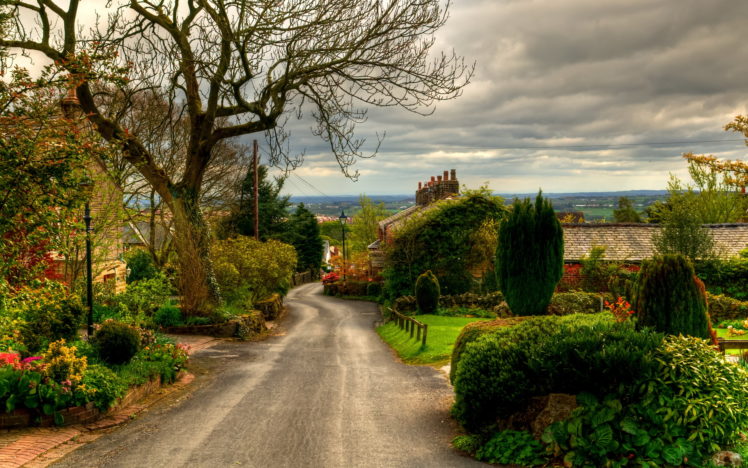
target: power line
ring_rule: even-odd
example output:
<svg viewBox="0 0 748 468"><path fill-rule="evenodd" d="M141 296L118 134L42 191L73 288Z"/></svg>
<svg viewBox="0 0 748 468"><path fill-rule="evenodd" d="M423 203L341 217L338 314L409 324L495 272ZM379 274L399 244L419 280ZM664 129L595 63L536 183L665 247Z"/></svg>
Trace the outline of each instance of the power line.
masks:
<svg viewBox="0 0 748 468"><path fill-rule="evenodd" d="M610 148L639 147L637 146L668 146L689 145L705 143L744 142L744 139L723 139L721 140L699 140L683 141L661 142L622 143L618 144L603 144L571 145L528 146L487 146L483 147L479 146L453 146L453 148L472 150L505 150L514 149L518 150L541 149L569 149L592 148L599 148L603 149Z"/></svg>
<svg viewBox="0 0 748 468"><path fill-rule="evenodd" d="M312 184L304 179L296 173L291 173L295 176L301 181L308 186L312 188L312 189L328 199L332 201L332 198L317 188Z"/></svg>

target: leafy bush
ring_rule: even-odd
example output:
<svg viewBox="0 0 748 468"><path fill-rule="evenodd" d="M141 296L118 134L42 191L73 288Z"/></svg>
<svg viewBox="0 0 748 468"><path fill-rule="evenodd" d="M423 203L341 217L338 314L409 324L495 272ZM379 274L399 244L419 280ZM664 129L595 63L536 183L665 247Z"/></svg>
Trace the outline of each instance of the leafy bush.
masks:
<svg viewBox="0 0 748 468"><path fill-rule="evenodd" d="M544 446L534 438L529 432L523 431L505 430L496 434L475 452L476 459L489 463L496 464L509 464L525 466L531 466L543 464L547 461L547 457Z"/></svg>
<svg viewBox="0 0 748 468"><path fill-rule="evenodd" d="M480 437L476 435L461 435L454 438L452 442L453 447L458 450L472 455L481 447L482 441Z"/></svg>
<svg viewBox="0 0 748 468"><path fill-rule="evenodd" d="M528 198L522 202L515 200L508 218L501 225L496 261L499 285L513 314L522 316L527 315L544 315L555 288L563 273L563 231L550 202L539 193L533 205Z"/></svg>
<svg viewBox="0 0 748 468"><path fill-rule="evenodd" d="M748 301L740 301L724 295L714 295L707 293L708 312L711 319L715 324L727 320L742 320L748 318Z"/></svg>
<svg viewBox="0 0 748 468"><path fill-rule="evenodd" d="M117 310L119 314L119 319L139 326L143 325L145 321L151 317L156 310L166 302L172 293L172 286L166 277L163 273L159 273L152 278L142 279L129 284L125 292L112 297L111 301L111 306Z"/></svg>
<svg viewBox="0 0 748 468"><path fill-rule="evenodd" d="M164 327L171 327L181 325L183 322L182 312L178 306L168 304L160 307L154 315L153 321L156 325Z"/></svg>
<svg viewBox="0 0 748 468"><path fill-rule="evenodd" d="M283 295L287 292L291 284L291 279L296 267L297 259L293 246L273 240L262 242L243 236L238 237L214 242L211 248L211 256L219 285L229 301L240 299L248 293L252 294L254 300L262 300L277 292Z"/></svg>
<svg viewBox="0 0 748 468"><path fill-rule="evenodd" d="M137 328L135 328L125 323L108 320L101 324L92 339L96 351L101 360L109 364L123 364L129 362L138 351L140 347L140 334Z"/></svg>
<svg viewBox="0 0 748 468"><path fill-rule="evenodd" d="M438 280L434 274L429 270L419 276L416 282L415 289L415 295L418 309L421 314L433 314L436 310L439 303L440 289Z"/></svg>
<svg viewBox="0 0 748 468"><path fill-rule="evenodd" d="M548 313L554 315L567 315L577 313L596 313L601 311L601 303L602 299L600 295L596 293L577 291L569 291L571 292L555 293L553 295L547 309Z"/></svg>
<svg viewBox="0 0 748 468"><path fill-rule="evenodd" d="M608 291L610 281L618 276L623 270L619 263L606 261L605 256L606 246L593 246L588 255L584 256L581 260L581 268L580 273L582 278L581 285L585 291L596 292L603 292Z"/></svg>
<svg viewBox="0 0 748 468"><path fill-rule="evenodd" d="M539 396L551 393L577 393L591 390L599 394L604 394L632 381L652 364L648 353L661 342L661 335L650 331L636 332L630 322L616 323L609 313L600 314L540 317L528 319L510 328L497 328L466 344L459 359L454 380L456 399L452 414L470 431L486 430L499 418L508 416L518 409L523 408L531 396Z"/></svg>
<svg viewBox="0 0 748 468"><path fill-rule="evenodd" d="M507 210L501 198L492 196L487 190L466 192L460 199L440 201L409 217L398 227L386 252L387 258L386 268L383 272L385 294L390 300L413 293L418 272L430 270L438 277L442 294L460 294L471 290L475 284L469 270L484 263L489 270L492 266L491 262L496 246L497 223L505 217Z"/></svg>
<svg viewBox="0 0 748 468"><path fill-rule="evenodd" d="M84 310L80 301L77 297L69 295L64 285L51 281L38 281L27 287L23 288L7 300L7 314L16 320L16 324L20 330L20 340L30 353L45 349L48 343L61 339L71 341L75 340L84 315Z"/></svg>
<svg viewBox="0 0 748 468"><path fill-rule="evenodd" d="M695 275L691 262L683 255L674 254L658 256L644 262L639 275L639 283L637 287L637 302L633 309L637 311L639 327L651 327L660 332L671 334L682 334L705 338L709 337L709 322L706 312L706 298L703 286Z"/></svg>
<svg viewBox="0 0 748 468"><path fill-rule="evenodd" d="M723 295L740 300L748 300L748 258L741 257L728 260L714 260L696 263L695 268L697 275L705 284L708 292L714 295Z"/></svg>
<svg viewBox="0 0 748 468"><path fill-rule="evenodd" d="M46 365L46 375L56 382L60 383L67 382L68 386L73 385L77 385L81 380L86 371L88 365L86 356L78 357L76 354L77 348L74 346L66 346L65 339L51 343L42 357Z"/></svg>
<svg viewBox="0 0 748 468"><path fill-rule="evenodd" d="M155 265L152 256L147 250L140 248L136 248L126 252L124 258L129 270L129 273L126 280L128 284L145 279L151 279L158 275L158 270Z"/></svg>
<svg viewBox="0 0 748 468"><path fill-rule="evenodd" d="M366 295L372 297L376 297L381 296L382 292L382 284L378 282L370 282L367 286L366 291Z"/></svg>
<svg viewBox="0 0 748 468"><path fill-rule="evenodd" d="M637 381L600 398L585 392L578 396L579 406L568 420L553 424L544 436L544 440L555 444L555 449L565 454L565 461L576 466L619 466L625 464L640 466L679 466L683 464L702 466L709 455L738 440L741 432L748 427L748 373L739 366L727 362L704 341L693 337L669 336L652 353L654 365L646 369Z"/></svg>
<svg viewBox="0 0 748 468"><path fill-rule="evenodd" d="M128 386L114 371L102 364L93 364L88 367L82 379L82 385L89 389L91 394L90 399L99 410L104 411L108 410L115 402L119 398L123 397L127 393Z"/></svg>

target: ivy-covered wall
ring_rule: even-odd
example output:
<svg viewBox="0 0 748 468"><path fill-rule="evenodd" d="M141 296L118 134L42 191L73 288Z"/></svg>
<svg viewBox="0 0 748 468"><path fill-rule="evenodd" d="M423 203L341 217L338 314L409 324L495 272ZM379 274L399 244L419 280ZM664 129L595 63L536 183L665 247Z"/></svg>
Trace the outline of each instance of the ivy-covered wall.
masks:
<svg viewBox="0 0 748 468"><path fill-rule="evenodd" d="M442 295L463 294L477 286L471 271L492 269L499 222L505 217L506 209L501 198L492 196L488 190L468 191L460 199L439 201L434 208L408 218L396 231L393 242L386 248L386 264L383 274L385 281L385 293L391 298L413 294L417 276L430 269L438 278Z"/></svg>

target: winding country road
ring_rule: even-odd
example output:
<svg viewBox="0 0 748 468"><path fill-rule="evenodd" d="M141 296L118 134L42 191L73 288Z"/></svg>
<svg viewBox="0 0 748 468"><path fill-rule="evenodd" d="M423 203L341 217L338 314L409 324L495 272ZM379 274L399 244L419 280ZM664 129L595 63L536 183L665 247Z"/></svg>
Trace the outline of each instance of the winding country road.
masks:
<svg viewBox="0 0 748 468"><path fill-rule="evenodd" d="M124 426L75 451L53 466L58 467L215 467L230 466L263 467L463 467L483 465L454 451L448 446L453 428L447 414L451 392L444 377L432 368L407 366L399 363L372 329L378 315L375 304L323 297L320 284L307 284L291 291L286 300L289 311L287 334L256 343L227 342L194 354L196 364L210 371L197 380L198 389L190 396L168 407L155 408Z"/></svg>

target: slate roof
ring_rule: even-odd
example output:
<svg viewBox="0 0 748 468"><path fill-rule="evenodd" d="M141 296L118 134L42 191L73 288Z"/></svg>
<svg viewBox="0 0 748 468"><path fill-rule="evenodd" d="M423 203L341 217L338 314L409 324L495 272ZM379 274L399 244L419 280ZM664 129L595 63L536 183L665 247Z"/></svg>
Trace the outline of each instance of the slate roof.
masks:
<svg viewBox="0 0 748 468"><path fill-rule="evenodd" d="M660 229L660 225L641 223L593 223L589 224L563 224L564 234L564 261L569 262L578 261L589 253L593 246L606 246L605 260L639 262L654 255L654 246L652 240L653 233ZM705 225L711 232L715 241L716 253L720 258L727 258L737 256L740 251L748 246L748 223L736 223L732 224L711 224Z"/></svg>

